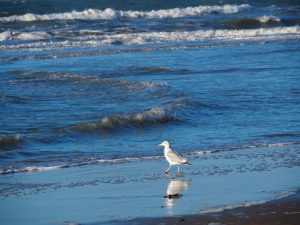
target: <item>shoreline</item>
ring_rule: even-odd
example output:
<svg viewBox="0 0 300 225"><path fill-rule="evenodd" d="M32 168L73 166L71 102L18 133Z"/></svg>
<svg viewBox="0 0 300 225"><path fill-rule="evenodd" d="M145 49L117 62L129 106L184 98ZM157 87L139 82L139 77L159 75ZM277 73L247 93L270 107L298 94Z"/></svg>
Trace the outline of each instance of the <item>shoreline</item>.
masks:
<svg viewBox="0 0 300 225"><path fill-rule="evenodd" d="M170 225L175 224L190 225L194 224L201 225L219 225L232 224L255 225L259 224L278 225L298 225L300 220L300 188L294 193L284 198L269 201L264 203L248 206L242 206L232 209L228 209L218 212L211 212L199 214L194 214L178 216L147 218L136 218L126 221L111 221L110 225L127 225L131 224L140 225L138 224L151 225L159 224Z"/></svg>

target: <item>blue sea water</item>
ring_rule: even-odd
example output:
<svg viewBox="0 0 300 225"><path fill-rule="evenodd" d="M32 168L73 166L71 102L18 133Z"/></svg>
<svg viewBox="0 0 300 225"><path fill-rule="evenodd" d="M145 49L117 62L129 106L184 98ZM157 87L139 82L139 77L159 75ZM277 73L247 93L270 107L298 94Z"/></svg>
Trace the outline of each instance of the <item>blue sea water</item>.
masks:
<svg viewBox="0 0 300 225"><path fill-rule="evenodd" d="M155 146L166 138L184 154L189 155L196 151L210 151L214 152L257 147L294 146L300 145L300 4L296 1L225 1L95 1L70 1L42 0L6 1L0 0L0 173L4 176L11 173L26 172L48 168L64 168L98 163L125 162L129 159L145 159L162 155L162 151ZM292 166L287 160L286 166Z"/></svg>

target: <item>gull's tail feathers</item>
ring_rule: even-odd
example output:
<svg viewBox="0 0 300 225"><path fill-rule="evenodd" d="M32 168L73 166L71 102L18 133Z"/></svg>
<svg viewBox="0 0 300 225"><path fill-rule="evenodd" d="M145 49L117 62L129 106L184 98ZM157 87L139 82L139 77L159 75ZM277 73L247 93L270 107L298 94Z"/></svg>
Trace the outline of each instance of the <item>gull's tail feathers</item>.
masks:
<svg viewBox="0 0 300 225"><path fill-rule="evenodd" d="M183 164L191 165L193 165L189 162L187 161Z"/></svg>

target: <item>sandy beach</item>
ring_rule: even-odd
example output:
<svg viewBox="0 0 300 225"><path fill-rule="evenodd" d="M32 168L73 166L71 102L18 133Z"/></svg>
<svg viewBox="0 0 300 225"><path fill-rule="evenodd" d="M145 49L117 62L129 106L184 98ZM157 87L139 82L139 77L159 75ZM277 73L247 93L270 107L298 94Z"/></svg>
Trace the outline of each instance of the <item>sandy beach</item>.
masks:
<svg viewBox="0 0 300 225"><path fill-rule="evenodd" d="M143 224L147 225L154 224L162 224L169 225L173 224L192 225L210 225L233 224L254 225L258 224L279 225L298 225L300 220L300 191L298 190L293 194L287 197L283 198L279 200L275 200L262 204L245 207L239 207L234 209L230 209L220 212L201 214L197 214L173 217L151 218L133 219L133 220L117 222L118 221L111 222L111 224L137 224Z"/></svg>

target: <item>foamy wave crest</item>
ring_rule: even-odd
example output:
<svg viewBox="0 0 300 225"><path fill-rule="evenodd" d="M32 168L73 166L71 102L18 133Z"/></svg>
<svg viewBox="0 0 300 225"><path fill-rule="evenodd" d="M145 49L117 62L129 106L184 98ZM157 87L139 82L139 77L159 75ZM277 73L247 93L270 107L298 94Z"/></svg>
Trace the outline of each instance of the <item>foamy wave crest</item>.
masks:
<svg viewBox="0 0 300 225"><path fill-rule="evenodd" d="M128 11L116 10L109 8L103 10L93 9L89 9L82 11L76 11L61 13L47 14L43 15L35 14L30 13L22 15L15 15L7 17L1 17L0 22L11 22L24 21L63 20L74 20L78 19L83 20L109 19L124 18L176 18L190 16L197 16L205 14L216 13L232 14L250 8L251 6L247 4L237 5L231 5L227 4L222 6L202 6L182 8L164 9L160 10L144 11Z"/></svg>
<svg viewBox="0 0 300 225"><path fill-rule="evenodd" d="M257 17L257 20L261 22L261 23L276 22L280 22L280 18L273 16L268 16L267 15L263 16Z"/></svg>
<svg viewBox="0 0 300 225"><path fill-rule="evenodd" d="M0 35L0 41L4 41L10 39L11 37L11 32L9 31L4 31L6 32L1 32Z"/></svg>
<svg viewBox="0 0 300 225"><path fill-rule="evenodd" d="M10 45L4 45L0 46L0 49L6 50L9 49L23 49L33 51L60 49L65 49L77 47L95 47L111 45L136 45L162 43L168 43L170 44L178 42L186 42L217 41L261 41L270 40L274 41L283 39L286 40L300 38L300 26L291 26L289 27L259 28L260 29L232 29L210 30L203 30L180 32L166 32L132 33L113 34L80 36L71 40L52 42L47 41L42 41L30 43L25 43Z"/></svg>
<svg viewBox="0 0 300 225"><path fill-rule="evenodd" d="M0 174L4 175L5 174L18 173L27 172L44 171L48 171L55 170L67 167L65 166L30 166L32 167L27 167L18 169L14 168L8 169L4 169L0 170Z"/></svg>
<svg viewBox="0 0 300 225"><path fill-rule="evenodd" d="M163 108L158 107L156 108L152 108L143 112L136 113L127 115L118 115L106 116L99 120L95 122L83 123L76 126L75 129L79 131L105 130L109 130L118 128L127 127L141 127L150 124L161 123L166 122L173 121L177 120L175 116L163 109Z"/></svg>
<svg viewBox="0 0 300 225"><path fill-rule="evenodd" d="M6 31L1 33L0 34L0 41L13 40L15 39L16 40L30 41L47 39L51 37L51 35L46 32L37 32L39 31L33 32L16 32Z"/></svg>
<svg viewBox="0 0 300 225"><path fill-rule="evenodd" d="M12 136L0 136L0 149L3 149L15 146L20 144L22 141L21 135L16 135Z"/></svg>
<svg viewBox="0 0 300 225"><path fill-rule="evenodd" d="M252 29L230 30L227 29L223 30L205 30L185 32L160 32L146 33L126 34L122 34L106 36L105 40L103 40L105 44L113 43L117 41L121 42L128 45L133 44L159 43L164 42L183 42L181 41L190 42L198 41L215 40L226 40L249 39L261 39L276 38L284 36L293 36L300 37L300 27L295 26L293 27L286 27L268 28Z"/></svg>

